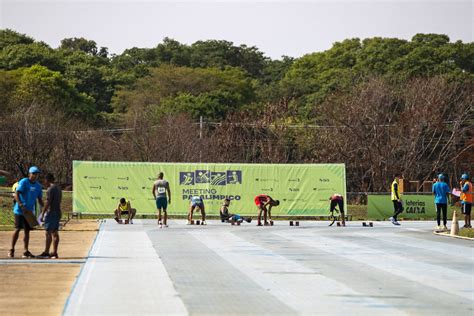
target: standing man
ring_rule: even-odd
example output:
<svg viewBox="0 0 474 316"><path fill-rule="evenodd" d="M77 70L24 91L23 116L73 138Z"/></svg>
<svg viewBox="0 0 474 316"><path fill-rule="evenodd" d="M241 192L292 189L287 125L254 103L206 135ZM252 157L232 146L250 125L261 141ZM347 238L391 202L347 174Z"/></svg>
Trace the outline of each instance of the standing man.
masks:
<svg viewBox="0 0 474 316"><path fill-rule="evenodd" d="M401 213L403 212L403 207L401 197L401 195L399 191L399 180L403 178L402 177L399 173L397 173L394 180L391 185L391 199L393 203L394 208L394 212L393 216L388 219L395 225L400 225L397 220L397 216Z"/></svg>
<svg viewBox="0 0 474 316"><path fill-rule="evenodd" d="M42 195L42 187L38 181L40 170L37 166L32 166L29 170L28 177L20 180L16 189L14 198L16 202L13 209L15 218L15 230L13 234L11 246L8 255L12 259L14 256L16 243L19 237L19 233L22 228L24 231L24 249L23 258L32 258L35 256L28 250L29 244L29 237L31 228L29 225L24 215L24 212L33 212L37 199L41 207L43 206Z"/></svg>
<svg viewBox="0 0 474 316"><path fill-rule="evenodd" d="M61 208L62 192L59 186L54 183L56 178L51 174L47 174L45 178L45 185L47 188L46 196L47 194L46 204L45 204L41 214L41 220L44 224L46 238L45 249L43 253L38 257L43 258L50 258L57 259L58 257L59 234L58 233L60 220L62 215ZM51 242L53 245L53 252L50 253Z"/></svg>
<svg viewBox="0 0 474 316"><path fill-rule="evenodd" d="M464 214L465 218L465 223L464 228L471 228L471 213L473 198L473 188L472 184L469 180L469 175L464 173L461 177L460 188L461 186L461 193L460 198L462 206L462 213Z"/></svg>
<svg viewBox="0 0 474 316"><path fill-rule="evenodd" d="M262 226L261 219L262 211L263 213L264 221L264 225L267 226L271 224L267 221L267 212L269 219L272 223L271 212L272 207L277 206L280 204L278 200L273 200L270 196L263 194L262 194L255 196L254 201L258 209L258 219L257 226Z"/></svg>
<svg viewBox="0 0 474 316"><path fill-rule="evenodd" d="M158 212L158 225L161 227L159 228L168 227L167 222L167 209L168 203L171 204L171 193L168 181L163 179L164 175L162 171L158 175L158 179L154 183L152 193L155 199ZM163 210L164 216L164 220L162 223L161 210Z"/></svg>
<svg viewBox="0 0 474 316"><path fill-rule="evenodd" d="M450 190L449 186L445 181L445 176L442 174L438 174L438 181L435 182L432 187L432 191L435 196L435 201L437 216L437 227L434 229L437 231L447 231L447 206ZM441 226L441 212L443 216L443 226Z"/></svg>

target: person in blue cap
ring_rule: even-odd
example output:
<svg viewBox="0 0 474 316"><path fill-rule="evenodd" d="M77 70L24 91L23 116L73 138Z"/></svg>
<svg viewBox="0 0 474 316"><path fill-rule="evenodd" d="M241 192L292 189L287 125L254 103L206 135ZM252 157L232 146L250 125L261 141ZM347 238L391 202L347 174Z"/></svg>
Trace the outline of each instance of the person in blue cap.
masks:
<svg viewBox="0 0 474 316"><path fill-rule="evenodd" d="M19 236L20 230L24 229L24 249L23 258L34 258L35 256L28 250L30 230L32 229L24 216L24 212L29 211L33 211L37 200L42 208L43 207L42 194L42 186L38 181L40 170L37 166L32 166L29 170L28 177L20 180L16 188L15 197L16 202L13 209L15 220L15 230L13 234L11 246L8 256L13 259L15 252L15 246Z"/></svg>
<svg viewBox="0 0 474 316"><path fill-rule="evenodd" d="M432 187L432 191L435 197L434 199L436 207L437 217L437 225L435 229L437 231L447 231L447 208L450 191L449 185L445 182L446 178L443 174L439 174L437 180ZM443 226L441 226L441 212L443 216Z"/></svg>

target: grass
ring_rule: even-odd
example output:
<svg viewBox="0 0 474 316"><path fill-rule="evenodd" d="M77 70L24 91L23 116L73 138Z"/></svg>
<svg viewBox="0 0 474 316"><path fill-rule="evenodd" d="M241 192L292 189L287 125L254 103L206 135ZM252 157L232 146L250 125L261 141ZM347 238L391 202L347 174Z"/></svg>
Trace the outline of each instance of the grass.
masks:
<svg viewBox="0 0 474 316"><path fill-rule="evenodd" d="M12 204L13 198L9 196L5 196L1 195L0 198L0 231L10 230L13 229L14 221L14 217L12 208ZM72 192L63 192L62 203L61 207L63 212L63 217L66 216L65 214L72 212ZM3 192L9 192L9 188L1 187L0 190Z"/></svg>
<svg viewBox="0 0 474 316"><path fill-rule="evenodd" d="M472 228L461 228L459 232L459 236L465 237L474 238L474 229Z"/></svg>

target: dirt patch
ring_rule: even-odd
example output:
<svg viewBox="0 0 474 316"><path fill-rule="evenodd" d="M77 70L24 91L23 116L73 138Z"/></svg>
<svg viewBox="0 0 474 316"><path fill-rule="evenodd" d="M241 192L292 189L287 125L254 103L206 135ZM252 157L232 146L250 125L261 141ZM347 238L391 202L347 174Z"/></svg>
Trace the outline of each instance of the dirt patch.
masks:
<svg viewBox="0 0 474 316"><path fill-rule="evenodd" d="M78 264L11 264L0 266L0 277L2 281L0 284L0 315L60 315L71 288L82 266Z"/></svg>
<svg viewBox="0 0 474 316"><path fill-rule="evenodd" d="M34 263L21 263L21 255L23 251L23 232L21 232L16 247L15 259L10 263L3 261L0 265L0 309L0 315L60 315L74 282L80 271L82 264L72 263L41 263L41 259L37 259ZM60 232L60 239L59 252L60 260L75 259L85 259L89 252L90 248L97 233L98 225L96 221L75 221L67 224L68 229ZM32 231L30 237L30 251L36 255L41 253L44 249L44 231ZM0 259L6 259L10 247L12 232L2 232L0 234Z"/></svg>

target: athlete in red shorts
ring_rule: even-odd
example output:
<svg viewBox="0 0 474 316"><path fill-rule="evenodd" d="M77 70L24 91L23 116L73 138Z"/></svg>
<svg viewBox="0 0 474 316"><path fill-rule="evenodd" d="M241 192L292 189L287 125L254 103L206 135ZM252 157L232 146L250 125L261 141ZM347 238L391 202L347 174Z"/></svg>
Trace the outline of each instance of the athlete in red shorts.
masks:
<svg viewBox="0 0 474 316"><path fill-rule="evenodd" d="M261 219L262 212L263 212L264 218L264 225L270 225L267 221L267 212L268 214L269 220L272 221L271 216L271 208L279 205L279 201L277 200L273 200L270 196L263 194L262 194L255 196L254 201L258 209L258 221L257 226L262 226Z"/></svg>

